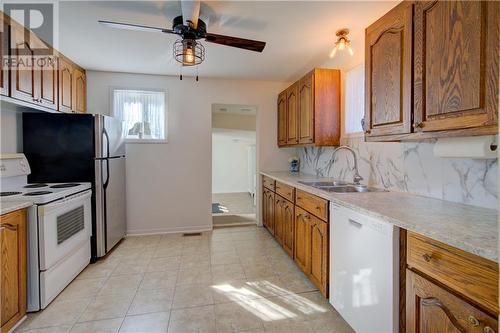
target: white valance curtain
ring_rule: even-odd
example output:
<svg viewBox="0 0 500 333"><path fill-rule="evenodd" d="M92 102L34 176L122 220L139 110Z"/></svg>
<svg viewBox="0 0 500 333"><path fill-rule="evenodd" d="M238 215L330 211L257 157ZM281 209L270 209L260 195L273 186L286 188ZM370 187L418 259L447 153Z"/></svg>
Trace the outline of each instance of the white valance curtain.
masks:
<svg viewBox="0 0 500 333"><path fill-rule="evenodd" d="M140 138L147 139L157 139L162 140L166 139L165 118L165 92L155 91L145 91L133 90L115 89L113 92L113 100L114 116L123 120L125 124L124 129L124 133L125 137L135 139L139 138L137 134L132 134L135 125L136 128L140 127L143 132Z"/></svg>

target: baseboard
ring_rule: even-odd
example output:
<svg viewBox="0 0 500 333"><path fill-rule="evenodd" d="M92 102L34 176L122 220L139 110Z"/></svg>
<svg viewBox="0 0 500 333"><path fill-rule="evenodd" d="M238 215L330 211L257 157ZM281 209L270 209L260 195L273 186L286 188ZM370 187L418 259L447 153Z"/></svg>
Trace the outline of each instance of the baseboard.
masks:
<svg viewBox="0 0 500 333"><path fill-rule="evenodd" d="M180 227L161 228L151 229L143 229L127 230L127 236L151 235L158 234L184 233L187 232L204 232L213 230L212 224L204 226Z"/></svg>

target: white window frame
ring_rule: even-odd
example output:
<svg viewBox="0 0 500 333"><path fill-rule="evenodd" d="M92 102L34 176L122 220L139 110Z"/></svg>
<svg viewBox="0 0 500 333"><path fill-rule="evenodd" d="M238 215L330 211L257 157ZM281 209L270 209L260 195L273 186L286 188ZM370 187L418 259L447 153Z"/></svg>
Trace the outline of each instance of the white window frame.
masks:
<svg viewBox="0 0 500 333"><path fill-rule="evenodd" d="M346 73L344 73L342 81L343 81L343 88L342 86L343 94L343 108L342 131L342 135L341 140L343 139L347 139L364 137L364 132L362 131L347 133L346 130L346 118L347 120L346 114L347 110L346 105L346 96L347 98L346 91L347 87L346 86L346 81L347 72L348 72L354 69L362 66L365 67L364 63L360 63L360 64L354 66L345 71ZM365 111L365 103L363 103L363 111ZM364 87L365 82L363 79L363 89Z"/></svg>
<svg viewBox="0 0 500 333"><path fill-rule="evenodd" d="M109 91L110 99L109 97L110 105L109 107L111 116L115 116L114 111L114 90L129 90L142 91L161 92L165 94L165 104L164 102L165 110L164 122L165 139L138 139L126 138L124 143L141 144L163 144L168 143L168 139L169 131L168 127L169 101L168 89L151 88L123 86L111 86Z"/></svg>

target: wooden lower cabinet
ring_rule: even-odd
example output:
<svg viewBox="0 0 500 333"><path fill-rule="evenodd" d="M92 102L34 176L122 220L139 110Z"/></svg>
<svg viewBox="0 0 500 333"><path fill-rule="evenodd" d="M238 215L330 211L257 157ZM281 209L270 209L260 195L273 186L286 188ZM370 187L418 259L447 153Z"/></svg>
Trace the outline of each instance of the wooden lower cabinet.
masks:
<svg viewBox="0 0 500 333"><path fill-rule="evenodd" d="M0 333L8 332L15 324L25 316L27 297L26 291L27 283L26 271L27 267L26 256L26 210L19 210L14 212L2 215L0 218L0 306Z"/></svg>
<svg viewBox="0 0 500 333"><path fill-rule="evenodd" d="M295 233L294 256L295 261L301 269L318 288L322 294L326 297L328 296L328 254L329 250L328 223L320 219L299 207L295 207Z"/></svg>
<svg viewBox="0 0 500 333"><path fill-rule="evenodd" d="M294 260L301 270L307 274L310 270L311 264L310 262L311 258L311 221L310 223L311 216L309 213L299 207L295 207L295 235Z"/></svg>
<svg viewBox="0 0 500 333"><path fill-rule="evenodd" d="M275 219L274 208L275 202L274 204L275 193L270 190L266 188L263 188L263 195L262 200L263 209L262 211L263 213L262 217L264 226L268 229L270 233L274 235L274 224L275 226L274 219Z"/></svg>
<svg viewBox="0 0 500 333"><path fill-rule="evenodd" d="M479 309L416 273L410 270L406 270L406 333L413 333L455 332L460 333L494 333L498 331L498 321Z"/></svg>
<svg viewBox="0 0 500 333"><path fill-rule="evenodd" d="M310 270L309 277L313 283L317 286L321 293L326 296L328 287L328 270L329 252L328 244L329 240L328 233L328 224L321 220L312 217L311 234L311 251Z"/></svg>

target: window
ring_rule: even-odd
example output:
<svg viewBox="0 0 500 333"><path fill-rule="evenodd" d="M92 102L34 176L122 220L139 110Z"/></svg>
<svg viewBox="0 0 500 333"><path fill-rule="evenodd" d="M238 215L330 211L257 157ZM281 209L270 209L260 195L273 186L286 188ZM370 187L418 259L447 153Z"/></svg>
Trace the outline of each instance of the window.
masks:
<svg viewBox="0 0 500 333"><path fill-rule="evenodd" d="M113 108L114 116L124 121L124 135L128 142L145 142L166 141L167 136L166 115L166 91L151 91L120 89L113 89Z"/></svg>
<svg viewBox="0 0 500 333"><path fill-rule="evenodd" d="M364 111L365 107L364 102L364 63L357 66L346 72L345 83L345 110L344 114L345 118L345 134L349 134L363 132L363 129L361 125L361 121L364 116Z"/></svg>

